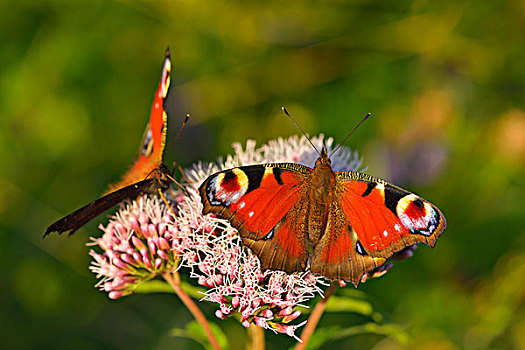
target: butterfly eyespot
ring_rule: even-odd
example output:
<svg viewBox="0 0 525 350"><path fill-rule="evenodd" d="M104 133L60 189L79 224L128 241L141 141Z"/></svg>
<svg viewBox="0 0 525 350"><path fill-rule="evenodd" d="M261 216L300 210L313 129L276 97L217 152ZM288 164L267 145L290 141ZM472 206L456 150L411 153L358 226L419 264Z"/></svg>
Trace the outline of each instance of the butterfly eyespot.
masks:
<svg viewBox="0 0 525 350"><path fill-rule="evenodd" d="M161 87L159 93L159 97L163 98L167 95L170 85L171 75L170 77L171 67L171 62L170 60L166 60L163 69L161 83Z"/></svg>
<svg viewBox="0 0 525 350"><path fill-rule="evenodd" d="M383 231L383 236L386 237L388 236L388 231L386 230Z"/></svg>
<svg viewBox="0 0 525 350"><path fill-rule="evenodd" d="M233 203L237 202L240 199L241 195L238 191L236 194L235 192L235 194L231 196L230 201Z"/></svg>
<svg viewBox="0 0 525 350"><path fill-rule="evenodd" d="M236 203L248 190L249 182L247 175L241 169L233 169L218 174L209 180L206 191L210 204L216 206L229 206Z"/></svg>
<svg viewBox="0 0 525 350"><path fill-rule="evenodd" d="M430 204L422 200L418 196L411 194L400 199L396 208L397 214L402 224L413 234L421 234L429 237L437 227L438 221L438 214Z"/></svg>
<svg viewBox="0 0 525 350"><path fill-rule="evenodd" d="M144 136L141 150L141 154L146 157L150 156L153 150L153 143L152 130L148 127Z"/></svg>

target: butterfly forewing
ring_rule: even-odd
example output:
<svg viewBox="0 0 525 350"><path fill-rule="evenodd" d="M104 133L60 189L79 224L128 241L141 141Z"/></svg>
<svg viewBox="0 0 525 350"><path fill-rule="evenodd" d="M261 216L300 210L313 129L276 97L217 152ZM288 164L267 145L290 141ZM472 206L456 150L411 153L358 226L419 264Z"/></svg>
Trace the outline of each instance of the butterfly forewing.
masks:
<svg viewBox="0 0 525 350"><path fill-rule="evenodd" d="M244 244L248 246L259 256L263 268L279 269L291 272L305 268L307 254L305 250L304 226L307 216L305 212L309 203L298 200L304 195L306 181L312 169L296 164L268 164L242 167L219 172L209 177L200 187L200 192L204 207L203 212L206 214L211 212L229 220L233 227L237 228Z"/></svg>
<svg viewBox="0 0 525 350"><path fill-rule="evenodd" d="M440 234L447 225L444 217L437 207L416 195L382 180L368 175L356 172L345 172L337 174L337 190L340 203L347 220L351 225L356 234L364 250L371 256L387 258L410 245L418 243L424 243L433 247Z"/></svg>
<svg viewBox="0 0 525 350"><path fill-rule="evenodd" d="M166 142L167 126L167 116L164 104L169 90L171 78L171 64L169 51L167 51L158 87L156 91L150 114L150 118L145 130L137 158L131 167L122 177L120 181L109 186L107 193L140 181L144 179L157 168L163 162L163 154Z"/></svg>

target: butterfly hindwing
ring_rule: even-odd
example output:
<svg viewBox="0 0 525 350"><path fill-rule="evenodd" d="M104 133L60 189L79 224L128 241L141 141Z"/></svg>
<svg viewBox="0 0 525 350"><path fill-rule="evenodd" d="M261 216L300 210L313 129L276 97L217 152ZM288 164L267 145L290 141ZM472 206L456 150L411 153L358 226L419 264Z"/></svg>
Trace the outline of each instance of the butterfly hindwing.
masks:
<svg viewBox="0 0 525 350"><path fill-rule="evenodd" d="M329 210L329 216L325 231L315 246L314 252L311 265L311 271L322 275L330 279L337 279L341 280L352 281L355 285L359 284L364 273L383 264L387 260L384 258L370 256L364 249L356 233L351 225L345 217L343 210L339 201L333 201Z"/></svg>
<svg viewBox="0 0 525 350"><path fill-rule="evenodd" d="M228 220L239 232L244 244L248 246L259 256L263 268L280 269L290 272L305 268L307 254L305 248L304 228L307 216L305 212L308 204L299 200L304 193L306 180L312 169L296 164L270 164L241 167L219 172L211 176L199 188L204 207L203 214L214 213Z"/></svg>
<svg viewBox="0 0 525 350"><path fill-rule="evenodd" d="M255 240L247 238L242 239L243 244L252 250L252 252L258 256L263 269L272 269L281 270L290 273L297 271L305 270L307 263L307 250L306 239L303 228L307 225L307 217L306 212L308 203L297 201L295 207L290 211L261 239Z"/></svg>

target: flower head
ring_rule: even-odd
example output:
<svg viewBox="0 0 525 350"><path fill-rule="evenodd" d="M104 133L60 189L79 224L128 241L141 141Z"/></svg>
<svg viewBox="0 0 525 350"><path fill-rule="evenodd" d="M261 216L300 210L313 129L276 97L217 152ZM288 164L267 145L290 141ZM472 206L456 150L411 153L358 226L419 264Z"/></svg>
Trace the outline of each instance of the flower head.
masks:
<svg viewBox="0 0 525 350"><path fill-rule="evenodd" d="M149 280L166 271L175 271L177 267L177 242L173 240L177 229L170 211L160 198L146 196L134 201L122 204L120 210L112 219L106 227L99 226L104 233L101 238L92 238L92 246L96 245L101 248L103 252L99 253L92 249L90 253L94 260L90 268L101 279L97 286L108 292L110 298L115 299L131 293L142 282Z"/></svg>
<svg viewBox="0 0 525 350"><path fill-rule="evenodd" d="M218 163L199 163L184 172L189 181L184 192L176 192L172 195L175 211L170 211L162 201L155 197L145 197L124 206L106 227L101 227L104 232L102 238L92 240L102 249L103 253L90 252L95 260L91 268L101 279L99 286L109 293L110 298L117 298L131 293L137 284L163 273L176 271L180 268L187 269L198 284L207 288L202 299L219 304L215 315L222 319L237 314L245 328L253 324L297 338L294 331L305 323L289 324L302 314L296 307L319 295L327 284L324 278L306 271L289 274L282 271L261 270L259 258L242 245L240 237L228 221L212 215L202 215L202 206L198 188L204 180L217 171L245 165L278 162L291 162L313 167L319 155L305 137L294 136L287 139L278 138L257 149L254 141L248 141L244 150L239 143L233 145L234 153ZM357 153L343 147L330 158L332 166L335 171L360 171L362 162ZM333 140L320 135L311 139L316 148L326 147L330 154ZM388 266L368 272L364 279L384 274L388 270Z"/></svg>

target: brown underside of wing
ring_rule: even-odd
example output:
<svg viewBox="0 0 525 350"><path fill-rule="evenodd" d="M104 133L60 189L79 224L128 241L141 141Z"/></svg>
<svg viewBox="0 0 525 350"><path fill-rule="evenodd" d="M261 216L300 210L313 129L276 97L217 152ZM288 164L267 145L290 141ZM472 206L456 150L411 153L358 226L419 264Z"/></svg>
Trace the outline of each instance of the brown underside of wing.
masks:
<svg viewBox="0 0 525 350"><path fill-rule="evenodd" d="M70 235L87 223L105 211L119 203L127 199L134 199L143 194L154 194L160 189L164 189L168 188L171 181L167 176L169 169L165 166L161 164L157 171L154 178L147 179L125 187L110 193L90 203L55 222L48 227L44 233L44 237L53 232L61 233L69 231Z"/></svg>
<svg viewBox="0 0 525 350"><path fill-rule="evenodd" d="M61 233L69 231L69 234L72 234L78 229L105 211L126 199L137 197L144 193L148 193L155 188L160 188L154 184L158 183L156 179L148 179L120 189L114 192L108 194L90 203L50 225L46 230L44 234L44 237L53 232Z"/></svg>

